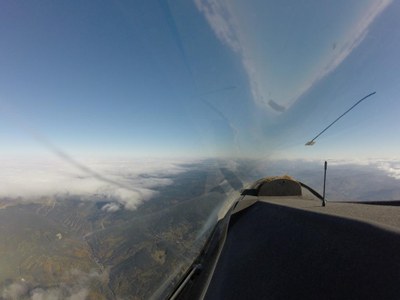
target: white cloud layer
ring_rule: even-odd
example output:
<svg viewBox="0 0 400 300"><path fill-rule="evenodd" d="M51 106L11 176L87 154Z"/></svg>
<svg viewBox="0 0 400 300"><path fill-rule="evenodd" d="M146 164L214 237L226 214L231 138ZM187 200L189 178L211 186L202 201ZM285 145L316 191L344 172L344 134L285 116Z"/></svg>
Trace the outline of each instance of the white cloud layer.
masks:
<svg viewBox="0 0 400 300"><path fill-rule="evenodd" d="M22 158L17 159L1 158L0 163L0 198L21 198L26 201L33 201L45 197L67 194L80 196L84 198L93 198L94 195L116 201L103 207L104 211L113 212L123 207L129 209L134 209L141 203L155 196L157 187L169 185L173 183L171 179L166 177L186 171L182 165L183 161L176 161L156 159L98 160L92 160L80 161L80 163L93 172L89 173L61 160ZM101 175L96 177L92 173Z"/></svg>
<svg viewBox="0 0 400 300"><path fill-rule="evenodd" d="M399 158L385 159L370 158L370 159L347 160L343 159L328 160L327 179L326 183L328 200L361 200L366 201L370 200L379 201L400 200L400 162ZM257 162L254 168L258 177L282 175L289 175L313 188L322 194L323 179L324 173L324 160L308 160L294 159L292 160L267 160Z"/></svg>
<svg viewBox="0 0 400 300"><path fill-rule="evenodd" d="M382 161L378 163L378 168L381 170L385 171L389 176L394 178L400 180L400 161L391 161L393 162L386 161Z"/></svg>

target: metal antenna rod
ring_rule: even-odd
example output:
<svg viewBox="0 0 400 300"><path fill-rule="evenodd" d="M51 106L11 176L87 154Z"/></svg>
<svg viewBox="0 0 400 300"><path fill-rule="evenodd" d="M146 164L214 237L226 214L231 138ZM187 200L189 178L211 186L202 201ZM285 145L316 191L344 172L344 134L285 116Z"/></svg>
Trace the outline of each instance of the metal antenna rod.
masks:
<svg viewBox="0 0 400 300"><path fill-rule="evenodd" d="M336 119L330 124L322 131L316 136L311 140L304 145L308 146L311 146L315 144L315 140L321 135L335 123L350 111L359 104L366 99L371 96L375 94L377 92L373 92L369 94L361 99L357 102L345 112Z"/></svg>
<svg viewBox="0 0 400 300"><path fill-rule="evenodd" d="M324 177L323 192L323 201L322 206L325 207L326 205L325 195L326 181L327 165L327 161L325 161L324 168Z"/></svg>

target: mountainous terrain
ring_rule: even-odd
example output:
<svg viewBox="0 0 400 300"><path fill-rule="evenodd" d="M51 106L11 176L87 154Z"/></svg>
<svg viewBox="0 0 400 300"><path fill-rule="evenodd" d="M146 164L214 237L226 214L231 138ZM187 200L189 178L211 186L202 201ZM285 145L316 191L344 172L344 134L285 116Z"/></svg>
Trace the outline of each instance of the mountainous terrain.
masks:
<svg viewBox="0 0 400 300"><path fill-rule="evenodd" d="M165 288L174 286L196 257L205 241L210 228L204 226L208 220L216 220L215 213L225 198L222 190L204 193L205 189L212 189L213 185L206 187L207 174L202 171L194 171L181 178L176 180L177 184L160 188L158 197L144 204L136 210L119 209L111 212L103 208L116 203L113 199L99 199L98 195L92 199L84 199L78 196L60 195L30 202L26 200L2 199L0 213L0 284L1 296L6 299L21 298L29 299L35 295L50 296L61 298L75 297L90 299L145 299L156 293L162 294Z"/></svg>

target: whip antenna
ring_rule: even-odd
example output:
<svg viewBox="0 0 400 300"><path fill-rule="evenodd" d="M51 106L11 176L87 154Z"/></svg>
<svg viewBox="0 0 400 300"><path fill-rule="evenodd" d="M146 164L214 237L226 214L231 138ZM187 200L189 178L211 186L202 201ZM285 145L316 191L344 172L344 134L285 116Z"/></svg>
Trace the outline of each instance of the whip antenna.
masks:
<svg viewBox="0 0 400 300"><path fill-rule="evenodd" d="M377 92L372 92L358 101L351 107L336 119L323 130L316 136L305 144L307 146L311 146L315 144L315 140L321 135L334 124L340 119L354 108L363 101L369 97L375 94Z"/></svg>

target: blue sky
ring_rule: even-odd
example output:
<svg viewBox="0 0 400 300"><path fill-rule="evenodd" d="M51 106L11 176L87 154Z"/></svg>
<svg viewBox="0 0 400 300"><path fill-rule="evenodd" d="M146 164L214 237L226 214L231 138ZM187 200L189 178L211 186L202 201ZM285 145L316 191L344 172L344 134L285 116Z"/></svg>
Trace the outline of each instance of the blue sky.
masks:
<svg viewBox="0 0 400 300"><path fill-rule="evenodd" d="M400 5L386 1L336 1L330 5L319 1L297 2L196 0L192 1L103 1L82 3L78 1L42 1L38 2L4 1L0 4L0 114L0 153L31 155L47 153L46 143L50 143L72 155L193 156L247 156L291 158L317 158L388 157L397 156L400 143L397 139L400 85L400 30ZM359 99L373 91L377 93L322 136L313 147L304 147L305 143Z"/></svg>

